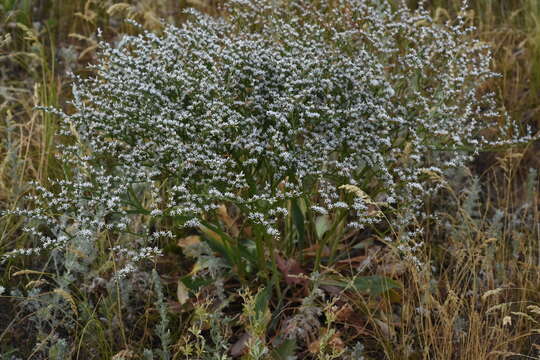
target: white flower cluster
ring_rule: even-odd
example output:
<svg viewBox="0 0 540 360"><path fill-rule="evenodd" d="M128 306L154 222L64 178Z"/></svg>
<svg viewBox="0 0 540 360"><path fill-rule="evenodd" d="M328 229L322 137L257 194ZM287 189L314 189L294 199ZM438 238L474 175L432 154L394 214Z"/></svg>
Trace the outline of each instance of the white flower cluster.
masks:
<svg viewBox="0 0 540 360"><path fill-rule="evenodd" d="M309 1L231 0L227 18L212 18L194 11L184 27L167 26L161 36L146 32L139 36L126 36L115 47L103 43L100 61L94 66L95 76L87 79L77 78L73 90L72 115L57 111L66 126L62 133L76 138L75 144L64 147L64 159L72 168L71 180L58 182L58 193L43 191L42 205L56 209L46 215L41 208L26 214L59 225L58 216L73 227L69 237L93 238L105 229L125 231L133 222L133 208L147 215L173 218L177 226L196 226L223 203L234 204L247 220L264 228L269 236L281 236L280 218L287 214L287 200L302 198L317 215L350 210L351 226L359 227L374 221L365 198L347 199L340 186L350 184L364 190L372 199L394 206L417 207L430 188L426 168L433 174L464 163L486 141L478 135L488 119L499 118L492 94L480 92L479 85L496 75L489 70L491 55L487 46L471 38L464 18L458 17L454 23L437 24L423 8L414 11L379 0L339 0L332 8ZM150 208L145 208L139 196L142 191L151 194Z"/></svg>

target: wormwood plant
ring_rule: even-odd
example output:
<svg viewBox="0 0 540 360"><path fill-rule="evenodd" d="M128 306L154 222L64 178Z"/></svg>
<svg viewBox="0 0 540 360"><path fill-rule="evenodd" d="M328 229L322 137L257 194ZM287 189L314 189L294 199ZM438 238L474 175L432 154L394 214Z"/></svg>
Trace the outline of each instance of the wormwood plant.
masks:
<svg viewBox="0 0 540 360"><path fill-rule="evenodd" d="M117 275L133 272L136 263L160 254L160 238L166 241L192 233L202 234L210 246L202 253L219 252L245 285L251 279L278 280L278 268L284 268L280 253L291 255L311 246L317 252L310 266L314 270L337 259L344 234L357 234L368 226L388 239L399 240L404 248L416 233L410 227L421 214L422 199L439 187L431 179L470 160L472 153L486 147L531 140L531 136L519 137L518 130L506 121L499 140L486 140L480 133L495 120L508 120L497 109L493 94L482 92L480 85L496 76L489 68L491 57L488 46L470 37L472 30L463 16L443 24L435 22L422 7L412 11L401 3L343 0L331 7L311 1L229 0L226 18L213 18L192 10L184 27L166 26L161 35L143 31L137 36L124 36L117 45L102 43L98 62L91 67L94 75L88 78L75 77L71 110L46 109L62 118L64 178L53 180L51 188L36 186L40 194L32 198L37 207L12 212L30 219L26 230L35 236L38 246L7 254L35 254L44 249L55 249L55 264L65 267L65 282L74 281L73 274L85 275L103 245L126 260ZM384 217L392 226L376 226Z"/></svg>

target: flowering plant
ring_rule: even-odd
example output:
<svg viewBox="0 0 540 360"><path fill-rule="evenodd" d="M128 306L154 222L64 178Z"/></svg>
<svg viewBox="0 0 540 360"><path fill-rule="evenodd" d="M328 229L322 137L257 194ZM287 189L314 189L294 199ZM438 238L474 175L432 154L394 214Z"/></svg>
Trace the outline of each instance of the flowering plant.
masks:
<svg viewBox="0 0 540 360"><path fill-rule="evenodd" d="M92 78L77 78L73 87L73 114L51 109L62 118L64 134L75 140L62 148L67 178L56 182L54 190L40 189L36 209L18 212L47 224L52 235L42 235L33 228L28 229L42 239L42 247L72 246L91 255L93 243L106 231L133 238L138 251L118 250L135 261L160 252L153 242L160 237L173 237L186 228L196 228L213 236L234 265L245 266L238 253L253 254L262 267L269 252L278 249L294 249L312 238L335 249L342 233L378 222L382 213L400 210L394 226L407 226L417 213L424 195L437 188L428 180L446 169L464 164L481 145L502 143L486 141L479 135L489 119L499 118L493 94L483 94L479 85L496 75L488 69L491 59L488 47L470 37L466 19L460 15L454 23L439 24L422 8L413 11L403 5L394 6L390 2L346 0L331 8L306 1L287 2L238 0L230 1L227 18L213 18L191 10L189 21L182 27L166 26L162 35L145 32L138 36L126 36L115 46L104 44ZM234 229L223 216L223 207L226 215L236 213ZM253 250L240 239L254 240Z"/></svg>

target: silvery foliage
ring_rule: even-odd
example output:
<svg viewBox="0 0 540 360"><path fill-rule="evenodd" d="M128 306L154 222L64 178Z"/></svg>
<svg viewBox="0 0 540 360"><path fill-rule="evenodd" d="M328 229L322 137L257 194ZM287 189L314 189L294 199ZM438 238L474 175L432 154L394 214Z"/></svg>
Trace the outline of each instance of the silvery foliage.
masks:
<svg viewBox="0 0 540 360"><path fill-rule="evenodd" d="M342 0L332 9L306 1L229 0L229 16L215 19L192 10L184 27L166 26L161 36L146 31L137 36L126 36L115 46L102 43L99 61L93 68L95 77L75 79L71 114L52 109L63 121L62 133L76 140L63 148L62 158L70 172L69 180L57 180L53 191L41 187L36 209L17 212L49 225L48 236L28 227L41 241L41 248L70 245L79 249L91 245L104 230L140 235L133 244L141 249L119 250L136 261L160 253L151 243L158 237L174 235L169 231L149 233L131 211L135 208L147 216L173 218L177 227L196 227L221 204L234 204L251 224L261 227L268 236L282 237L280 221L287 213L287 199L303 198L313 214L331 214L337 211L350 211L350 227L360 228L375 221L363 196L346 199L340 185L356 185L380 203L385 203L395 209L408 209L395 220L406 226L418 212L423 196L434 189L427 176L464 164L482 146L522 141L530 138L490 142L478 135L490 120L501 118L492 93L482 93L478 86L497 75L490 71L491 55L488 46L470 37L471 30L463 16L445 24L436 23L423 8L413 11L402 5L391 5L385 1ZM508 136L517 132L508 125ZM40 249L21 249L29 254Z"/></svg>

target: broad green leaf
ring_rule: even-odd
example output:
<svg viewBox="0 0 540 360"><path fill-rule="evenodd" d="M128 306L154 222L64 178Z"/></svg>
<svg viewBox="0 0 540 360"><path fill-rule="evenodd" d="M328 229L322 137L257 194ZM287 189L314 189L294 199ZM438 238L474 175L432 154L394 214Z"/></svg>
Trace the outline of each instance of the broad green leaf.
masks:
<svg viewBox="0 0 540 360"><path fill-rule="evenodd" d="M331 224L330 219L328 215L322 215L318 217L317 216L315 223L316 232L318 239L322 239L324 235L327 231L331 229Z"/></svg>
<svg viewBox="0 0 540 360"><path fill-rule="evenodd" d="M234 256L231 256L231 253L225 244L221 240L214 237L208 236L205 234L204 238L212 250L216 252L222 256L228 261L229 265L233 266L234 264Z"/></svg>
<svg viewBox="0 0 540 360"><path fill-rule="evenodd" d="M305 232L304 219L305 221L304 215L298 203L299 199L295 199L297 200L292 201L292 205L291 207L293 219L294 224L298 233L299 239L299 244L301 248L303 248L305 243Z"/></svg>
<svg viewBox="0 0 540 360"><path fill-rule="evenodd" d="M263 318L268 310L268 305L270 298L271 293L270 292L270 288L267 287L260 291L258 293L255 299L255 308L256 316L259 318Z"/></svg>
<svg viewBox="0 0 540 360"><path fill-rule="evenodd" d="M372 295L379 295L387 292L392 289L397 289L401 288L401 284L398 282L392 279L378 275L371 276L359 277L354 280L354 289L360 292L368 293Z"/></svg>
<svg viewBox="0 0 540 360"><path fill-rule="evenodd" d="M328 278L321 281L321 285L326 285L352 289L362 293L373 295L379 295L387 292L393 289L400 289L401 285L398 281L378 275L371 276L366 276L358 277L350 281L346 281L341 279Z"/></svg>

